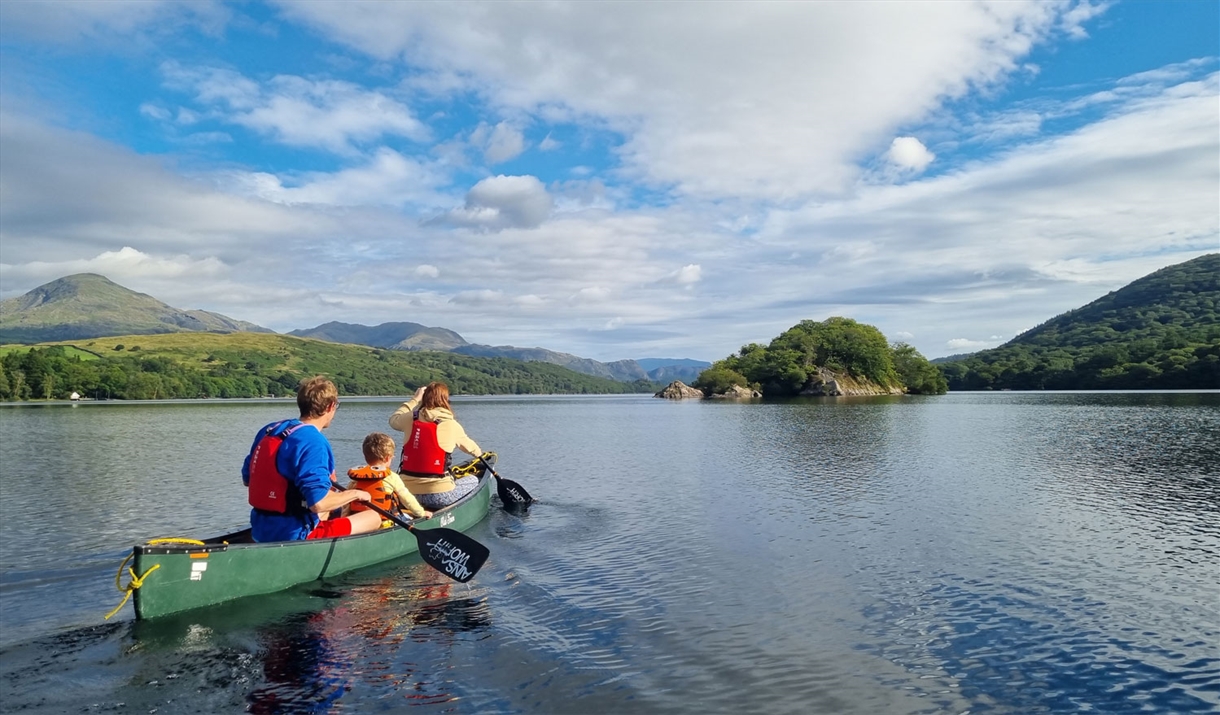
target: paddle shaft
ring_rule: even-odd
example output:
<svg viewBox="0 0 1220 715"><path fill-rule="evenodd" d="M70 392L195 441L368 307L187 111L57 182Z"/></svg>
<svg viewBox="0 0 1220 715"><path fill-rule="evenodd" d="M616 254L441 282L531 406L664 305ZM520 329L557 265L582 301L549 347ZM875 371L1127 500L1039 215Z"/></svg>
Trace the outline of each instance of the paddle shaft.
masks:
<svg viewBox="0 0 1220 715"><path fill-rule="evenodd" d="M441 528L419 529L409 522L371 502L363 502L363 505L371 509L414 535L418 542L420 556L427 564L443 574L460 582L466 583L476 574L488 557L490 552L485 546L467 535L453 529ZM349 489L336 484L336 488L342 491Z"/></svg>

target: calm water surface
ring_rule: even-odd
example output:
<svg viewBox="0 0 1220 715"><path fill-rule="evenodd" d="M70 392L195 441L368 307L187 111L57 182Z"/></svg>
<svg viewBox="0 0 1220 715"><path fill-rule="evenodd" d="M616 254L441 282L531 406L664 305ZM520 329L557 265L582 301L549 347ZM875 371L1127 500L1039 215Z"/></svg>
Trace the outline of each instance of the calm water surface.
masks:
<svg viewBox="0 0 1220 715"><path fill-rule="evenodd" d="M212 536L243 525L247 515L238 468L256 428L295 411L287 401L0 407L0 709L9 712L121 712L772 713L1181 713L1220 712L1220 392L1182 394L1012 393L729 404L665 401L642 397L472 399L455 402L457 415L483 447L500 453L499 471L541 498L524 517L494 510L471 534L491 548L492 558L470 585L451 584L413 556L286 592L137 624L129 606L108 623L101 617L120 600L113 574L132 544L156 536ZM345 398L329 435L341 465L358 465L362 436L385 425L398 401Z"/></svg>

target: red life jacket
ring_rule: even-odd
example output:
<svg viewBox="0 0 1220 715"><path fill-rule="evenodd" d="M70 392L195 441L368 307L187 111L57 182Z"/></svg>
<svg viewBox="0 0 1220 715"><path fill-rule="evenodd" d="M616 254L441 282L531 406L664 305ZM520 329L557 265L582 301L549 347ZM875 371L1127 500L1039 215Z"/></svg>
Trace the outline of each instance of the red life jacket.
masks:
<svg viewBox="0 0 1220 715"><path fill-rule="evenodd" d="M262 510L283 514L287 512L288 506L287 493L289 489L288 479L279 472L277 464L277 454L284 440L304 424L298 424L280 432L275 432L285 423L281 422L267 427L261 439L251 455L248 470L248 501L251 506Z"/></svg>
<svg viewBox="0 0 1220 715"><path fill-rule="evenodd" d="M403 445L400 472L413 476L436 477L444 475L449 466L450 455L441 448L437 439L437 423L425 422L417 419L413 421L411 434Z"/></svg>
<svg viewBox="0 0 1220 715"><path fill-rule="evenodd" d="M352 482L349 487L368 492L372 497L372 503L384 510L394 511L397 506L393 488L384 482L389 473L386 468L374 468L366 465L362 467L348 470L348 475ZM357 501L350 504L351 512L370 510L363 502Z"/></svg>

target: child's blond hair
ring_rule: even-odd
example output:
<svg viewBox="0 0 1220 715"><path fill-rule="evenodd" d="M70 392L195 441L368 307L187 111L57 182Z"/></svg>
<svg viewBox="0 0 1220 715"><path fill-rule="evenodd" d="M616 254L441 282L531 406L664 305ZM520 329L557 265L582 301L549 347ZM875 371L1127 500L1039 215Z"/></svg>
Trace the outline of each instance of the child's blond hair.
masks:
<svg viewBox="0 0 1220 715"><path fill-rule="evenodd" d="M368 464L381 463L392 459L395 451L395 444L392 438L384 433L375 432L366 436L362 444L363 455Z"/></svg>

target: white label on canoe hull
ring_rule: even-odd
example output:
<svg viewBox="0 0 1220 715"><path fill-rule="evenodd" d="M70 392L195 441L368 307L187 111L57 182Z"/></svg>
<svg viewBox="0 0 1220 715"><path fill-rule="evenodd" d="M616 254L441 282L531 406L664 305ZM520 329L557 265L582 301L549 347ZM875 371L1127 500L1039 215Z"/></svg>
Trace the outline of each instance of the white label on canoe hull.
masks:
<svg viewBox="0 0 1220 715"><path fill-rule="evenodd" d="M208 564L206 561L196 561L191 564L192 572L191 570L190 580L196 581L201 580L204 571L206 571Z"/></svg>

